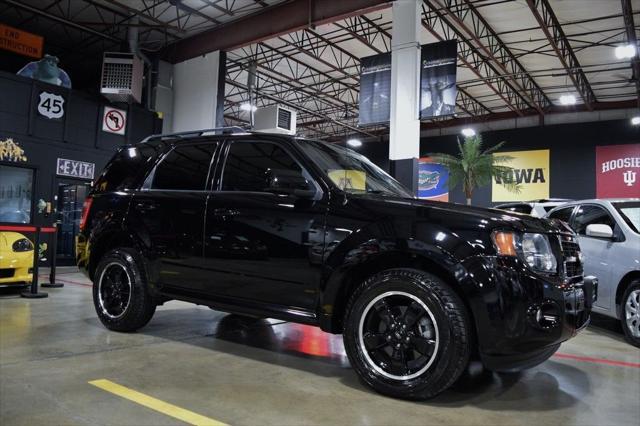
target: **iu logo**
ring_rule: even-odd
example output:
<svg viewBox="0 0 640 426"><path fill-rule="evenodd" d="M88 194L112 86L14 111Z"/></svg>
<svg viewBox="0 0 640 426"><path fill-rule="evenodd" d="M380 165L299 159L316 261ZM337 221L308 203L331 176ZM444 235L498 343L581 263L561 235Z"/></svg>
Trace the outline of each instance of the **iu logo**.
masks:
<svg viewBox="0 0 640 426"><path fill-rule="evenodd" d="M623 173L624 183L628 186L633 186L633 185L636 181L636 177L637 173L631 170L628 170Z"/></svg>

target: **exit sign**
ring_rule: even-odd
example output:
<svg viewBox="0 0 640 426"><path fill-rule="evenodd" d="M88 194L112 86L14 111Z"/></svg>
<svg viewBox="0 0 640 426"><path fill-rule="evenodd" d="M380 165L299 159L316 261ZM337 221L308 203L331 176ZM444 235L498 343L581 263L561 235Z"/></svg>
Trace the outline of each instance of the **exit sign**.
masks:
<svg viewBox="0 0 640 426"><path fill-rule="evenodd" d="M58 176L63 176L76 178L89 179L93 179L95 171L95 164L91 163L73 160L58 158L57 161L57 167L56 171Z"/></svg>

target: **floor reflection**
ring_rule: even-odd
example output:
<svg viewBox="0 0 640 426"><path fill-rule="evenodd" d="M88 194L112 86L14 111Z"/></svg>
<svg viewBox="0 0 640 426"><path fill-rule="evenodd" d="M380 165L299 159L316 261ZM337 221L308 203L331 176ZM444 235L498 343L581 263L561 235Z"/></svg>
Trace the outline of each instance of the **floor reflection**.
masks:
<svg viewBox="0 0 640 426"><path fill-rule="evenodd" d="M342 367L349 367L348 359L345 352L341 335L335 335L323 332L317 327L287 322L271 319L260 319L234 315L227 315L219 321L215 330L215 336L221 339L273 351L326 361Z"/></svg>

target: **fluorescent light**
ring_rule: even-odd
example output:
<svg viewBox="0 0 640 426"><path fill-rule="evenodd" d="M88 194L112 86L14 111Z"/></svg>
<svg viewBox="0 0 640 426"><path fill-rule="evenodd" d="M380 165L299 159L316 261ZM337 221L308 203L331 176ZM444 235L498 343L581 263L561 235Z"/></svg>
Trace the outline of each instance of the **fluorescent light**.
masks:
<svg viewBox="0 0 640 426"><path fill-rule="evenodd" d="M636 54L636 47L632 44L626 44L628 45L623 45L615 47L615 55L617 59L628 59L633 58Z"/></svg>
<svg viewBox="0 0 640 426"><path fill-rule="evenodd" d="M631 118L631 124L634 125L640 125L640 116L635 116Z"/></svg>
<svg viewBox="0 0 640 426"><path fill-rule="evenodd" d="M560 95L559 101L561 105L575 105L576 103L576 97L573 95L562 95L561 97Z"/></svg>
<svg viewBox="0 0 640 426"><path fill-rule="evenodd" d="M249 104L251 103L244 103L240 105L240 109L244 111L254 111L254 113L257 109L258 108L254 105Z"/></svg>
<svg viewBox="0 0 640 426"><path fill-rule="evenodd" d="M347 145L348 145L355 148L362 146L362 142L358 139L354 138L352 138L346 141Z"/></svg>
<svg viewBox="0 0 640 426"><path fill-rule="evenodd" d="M476 133L474 129L472 128L463 128L461 132L463 136L468 137L472 137L476 135Z"/></svg>

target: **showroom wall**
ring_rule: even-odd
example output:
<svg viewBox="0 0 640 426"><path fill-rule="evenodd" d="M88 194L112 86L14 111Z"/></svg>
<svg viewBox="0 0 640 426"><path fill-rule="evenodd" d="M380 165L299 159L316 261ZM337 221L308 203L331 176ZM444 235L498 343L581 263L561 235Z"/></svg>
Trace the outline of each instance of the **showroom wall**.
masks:
<svg viewBox="0 0 640 426"><path fill-rule="evenodd" d="M632 126L628 120L616 120L597 122L568 124L483 132L482 135L486 148L503 141L507 142L501 151L517 151L550 149L550 154L549 197L580 199L596 197L596 146L603 146L640 143L640 126ZM420 155L425 156L429 153L441 153L457 154L456 134L436 137L421 138ZM387 142L370 142L364 144L358 151L369 157L374 162L387 170L389 166ZM474 191L473 205L488 206L499 204L492 202L492 189L490 185ZM464 193L458 188L450 193L450 202L465 203Z"/></svg>
<svg viewBox="0 0 640 426"><path fill-rule="evenodd" d="M34 169L36 183L30 196L33 206L31 210L32 223L39 225L51 225L54 216L36 213L35 204L41 199L56 206L56 196L63 194L60 186L68 186L69 191L77 191L76 210L80 208L86 187L91 181L91 175L97 176L119 146L141 140L148 135L161 132L162 121L154 113L137 105L111 104L102 97L64 88L0 71L0 165L14 167ZM119 126L109 131L102 130L106 114L111 108L116 108ZM0 188L6 192L16 189L6 182L0 182ZM11 152L21 152L18 157L7 155ZM59 168L60 158L64 166Z"/></svg>

